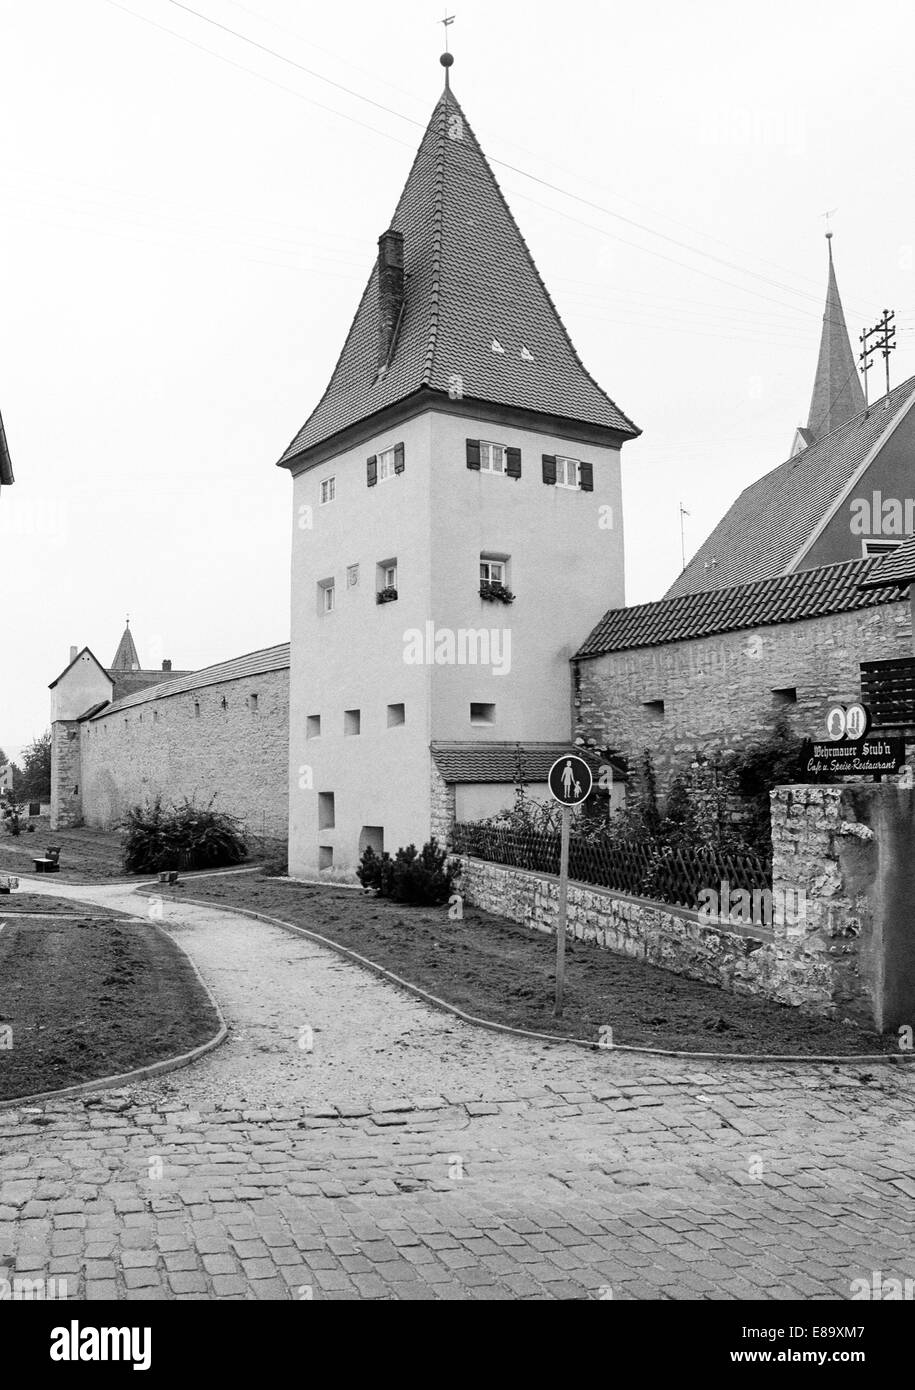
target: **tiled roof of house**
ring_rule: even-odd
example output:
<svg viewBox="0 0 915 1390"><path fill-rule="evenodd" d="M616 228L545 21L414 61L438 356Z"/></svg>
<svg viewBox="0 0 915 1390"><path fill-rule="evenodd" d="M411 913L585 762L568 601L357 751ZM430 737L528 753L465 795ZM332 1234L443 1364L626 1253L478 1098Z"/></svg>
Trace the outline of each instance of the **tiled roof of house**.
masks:
<svg viewBox="0 0 915 1390"><path fill-rule="evenodd" d="M174 696L220 683L288 669L290 662L290 647L288 642L273 647L256 651L147 688L110 704L92 717L100 718L159 699Z"/></svg>
<svg viewBox="0 0 915 1390"><path fill-rule="evenodd" d="M698 638L731 631L819 617L832 613L855 610L898 600L900 591L891 582L878 588L862 590L861 584L884 559L878 556L779 576L750 584L687 595L609 611L586 639L575 658L592 657L624 650Z"/></svg>
<svg viewBox="0 0 915 1390"><path fill-rule="evenodd" d="M665 595L665 599L764 580L782 574L845 488L867 456L915 393L915 376L896 387L884 401L880 401L745 488Z"/></svg>
<svg viewBox="0 0 915 1390"><path fill-rule="evenodd" d="M168 673L160 669L148 670L124 670L111 668L108 673L113 682L112 702L119 701L151 687L163 684L164 679L168 682L195 674L191 669L181 669Z"/></svg>
<svg viewBox="0 0 915 1390"><path fill-rule="evenodd" d="M596 769L601 761L599 756L586 748L574 746L571 742L531 742L523 743L474 741L464 742L432 741L431 748L433 759L444 781L448 783L482 783L489 782L510 783L516 781L520 753L523 781L528 782L545 782L551 767L557 759L573 751L583 757Z"/></svg>
<svg viewBox="0 0 915 1390"><path fill-rule="evenodd" d="M390 226L404 237L405 302L387 371L378 379L378 266L374 266L331 380L320 402L280 459L282 465L342 430L426 388L447 395L452 374L462 377L464 398L544 412L600 426L632 438L640 432L588 374L576 352L476 138L448 86L430 120ZM493 351L494 340L505 352Z"/></svg>
<svg viewBox="0 0 915 1390"><path fill-rule="evenodd" d="M2 417L0 414L0 485L10 485L15 481Z"/></svg>
<svg viewBox="0 0 915 1390"><path fill-rule="evenodd" d="M915 536L905 541L896 549L882 558L862 584L863 588L891 585L906 587L915 579Z"/></svg>

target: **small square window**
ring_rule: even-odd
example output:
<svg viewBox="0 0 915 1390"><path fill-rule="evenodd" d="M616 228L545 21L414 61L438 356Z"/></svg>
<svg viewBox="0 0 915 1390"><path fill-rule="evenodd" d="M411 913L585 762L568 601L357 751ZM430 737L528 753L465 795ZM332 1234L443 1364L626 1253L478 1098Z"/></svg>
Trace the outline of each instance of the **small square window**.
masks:
<svg viewBox="0 0 915 1390"><path fill-rule="evenodd" d="M774 704L778 707L783 707L797 704L797 691L796 687L785 687L783 688L773 688L772 692Z"/></svg>
<svg viewBox="0 0 915 1390"><path fill-rule="evenodd" d="M495 704L491 703L470 702L470 723L473 725L491 725L495 723Z"/></svg>
<svg viewBox="0 0 915 1390"><path fill-rule="evenodd" d="M306 722L306 740L319 737L321 733L321 718L320 714L307 715Z"/></svg>
<svg viewBox="0 0 915 1390"><path fill-rule="evenodd" d="M250 693L248 700L248 705L249 709L252 713L257 712L258 706L258 693Z"/></svg>
<svg viewBox="0 0 915 1390"><path fill-rule="evenodd" d="M657 720L663 720L665 712L665 701L658 699L643 702L643 708L649 718Z"/></svg>
<svg viewBox="0 0 915 1390"><path fill-rule="evenodd" d="M335 500L335 476L331 476L321 481L320 490L320 502L322 506Z"/></svg>
<svg viewBox="0 0 915 1390"><path fill-rule="evenodd" d="M394 703L387 706L387 727L393 727L405 724L405 705L402 703Z"/></svg>
<svg viewBox="0 0 915 1390"><path fill-rule="evenodd" d="M485 441L480 441L480 465L481 471L501 474L505 474L505 446Z"/></svg>
<svg viewBox="0 0 915 1390"><path fill-rule="evenodd" d="M482 583L505 584L506 580L506 566L505 561L492 559L481 558L480 565L480 579Z"/></svg>
<svg viewBox="0 0 915 1390"><path fill-rule="evenodd" d="M318 866L319 870L329 869L333 867L334 854L332 846L318 846Z"/></svg>
<svg viewBox="0 0 915 1390"><path fill-rule="evenodd" d="M361 712L358 708L344 711L344 736L351 736L359 735L361 731Z"/></svg>
<svg viewBox="0 0 915 1390"><path fill-rule="evenodd" d="M578 461L570 458L557 456L556 463L556 486L573 489L577 489L579 485L579 468Z"/></svg>

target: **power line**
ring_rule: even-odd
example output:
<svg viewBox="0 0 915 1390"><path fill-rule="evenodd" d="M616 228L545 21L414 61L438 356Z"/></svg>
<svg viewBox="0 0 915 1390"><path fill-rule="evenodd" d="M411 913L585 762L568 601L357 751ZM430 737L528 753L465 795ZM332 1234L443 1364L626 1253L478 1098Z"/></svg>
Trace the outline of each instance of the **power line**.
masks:
<svg viewBox="0 0 915 1390"><path fill-rule="evenodd" d="M492 162L541 186L675 246L692 254L698 255L788 293L820 303L819 297L778 281L682 241L553 183L506 161L494 158ZM422 129L423 123L371 98L304 65L276 50L178 0L166 0L169 4L232 36L264 53L361 101Z"/></svg>

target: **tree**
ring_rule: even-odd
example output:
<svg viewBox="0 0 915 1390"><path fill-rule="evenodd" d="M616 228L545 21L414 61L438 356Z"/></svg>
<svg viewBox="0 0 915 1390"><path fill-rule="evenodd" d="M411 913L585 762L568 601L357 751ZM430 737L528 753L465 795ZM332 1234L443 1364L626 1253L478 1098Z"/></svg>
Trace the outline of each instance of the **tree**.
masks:
<svg viewBox="0 0 915 1390"><path fill-rule="evenodd" d="M50 800L51 784L51 734L50 729L32 742L23 752L22 784L19 789L24 800L29 801L46 801Z"/></svg>

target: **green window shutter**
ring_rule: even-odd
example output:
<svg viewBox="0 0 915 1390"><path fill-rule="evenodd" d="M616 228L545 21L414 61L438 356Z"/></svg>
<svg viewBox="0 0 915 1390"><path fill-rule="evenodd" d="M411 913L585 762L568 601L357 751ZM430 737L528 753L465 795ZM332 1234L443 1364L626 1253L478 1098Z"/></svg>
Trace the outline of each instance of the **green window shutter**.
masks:
<svg viewBox="0 0 915 1390"><path fill-rule="evenodd" d="M480 440L467 439L466 444L466 464L469 469L480 470L481 465Z"/></svg>
<svg viewBox="0 0 915 1390"><path fill-rule="evenodd" d="M506 448L506 471L507 475L517 479L521 477L521 450L517 448Z"/></svg>
<svg viewBox="0 0 915 1390"><path fill-rule="evenodd" d="M394 465L396 474L403 473L405 466L405 448L403 443L399 443L394 447L395 463Z"/></svg>
<svg viewBox="0 0 915 1390"><path fill-rule="evenodd" d="M557 464L555 456L547 455L542 455L542 469L543 483L555 486L557 477Z"/></svg>
<svg viewBox="0 0 915 1390"><path fill-rule="evenodd" d="M580 490L585 491L593 491L593 465L588 462L579 462L579 482Z"/></svg>
<svg viewBox="0 0 915 1390"><path fill-rule="evenodd" d="M377 456L373 455L367 459L367 486L371 487L375 485L377 481Z"/></svg>

